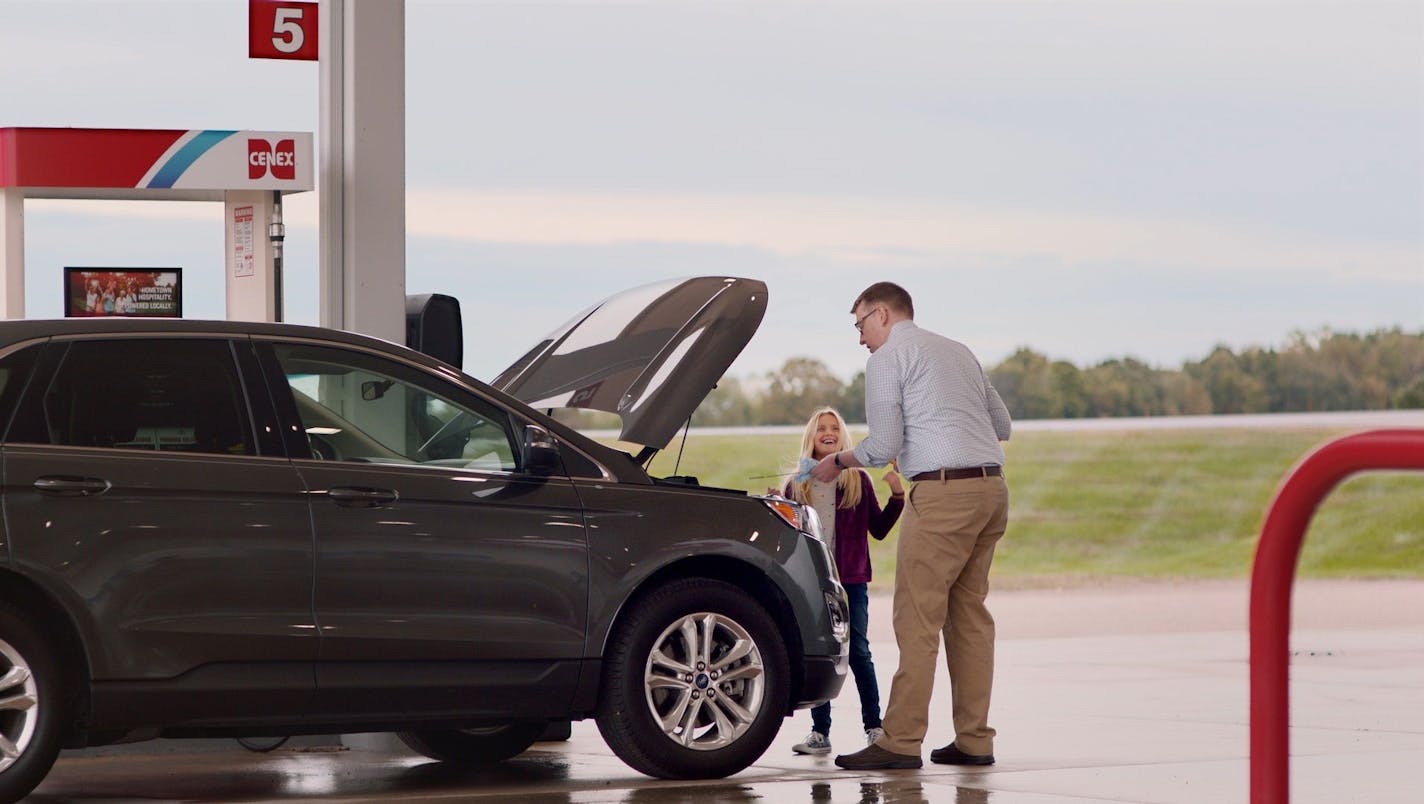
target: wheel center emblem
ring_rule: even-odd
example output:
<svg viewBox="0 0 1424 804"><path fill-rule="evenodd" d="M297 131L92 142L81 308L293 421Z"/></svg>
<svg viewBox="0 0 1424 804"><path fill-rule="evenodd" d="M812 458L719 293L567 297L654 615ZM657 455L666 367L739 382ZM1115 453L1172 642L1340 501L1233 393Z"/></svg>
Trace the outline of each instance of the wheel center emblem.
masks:
<svg viewBox="0 0 1424 804"><path fill-rule="evenodd" d="M710 682L709 676L705 673L700 673L696 675L695 684L699 689L705 689L709 686Z"/></svg>

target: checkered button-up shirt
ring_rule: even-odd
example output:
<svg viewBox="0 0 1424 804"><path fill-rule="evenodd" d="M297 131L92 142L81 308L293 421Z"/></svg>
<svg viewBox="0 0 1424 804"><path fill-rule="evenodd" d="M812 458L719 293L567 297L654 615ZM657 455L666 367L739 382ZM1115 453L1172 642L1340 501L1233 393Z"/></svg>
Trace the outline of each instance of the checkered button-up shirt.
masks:
<svg viewBox="0 0 1424 804"><path fill-rule="evenodd" d="M866 414L870 433L854 450L857 459L866 466L882 466L898 456L900 473L908 477L942 468L962 468L1004 464L1005 458L1000 442L1010 439L1012 424L1009 412L973 354L965 345L918 327L912 320L895 323L885 343L868 358L866 372Z"/></svg>

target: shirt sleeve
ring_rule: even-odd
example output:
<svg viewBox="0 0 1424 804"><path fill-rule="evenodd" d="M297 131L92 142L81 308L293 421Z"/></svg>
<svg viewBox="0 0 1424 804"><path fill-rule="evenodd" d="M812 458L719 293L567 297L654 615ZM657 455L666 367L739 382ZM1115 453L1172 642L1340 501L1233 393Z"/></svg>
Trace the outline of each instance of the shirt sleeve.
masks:
<svg viewBox="0 0 1424 804"><path fill-rule="evenodd" d="M984 380L986 389L986 399L989 415L998 440L1002 442L1010 439L1012 427L1012 419L1005 405L997 391L992 385L986 375Z"/></svg>
<svg viewBox="0 0 1424 804"><path fill-rule="evenodd" d="M869 433L854 449L855 458L864 466L877 467L886 465L899 454L903 442L904 432L903 402L897 368L890 356L876 354L867 362L865 408Z"/></svg>

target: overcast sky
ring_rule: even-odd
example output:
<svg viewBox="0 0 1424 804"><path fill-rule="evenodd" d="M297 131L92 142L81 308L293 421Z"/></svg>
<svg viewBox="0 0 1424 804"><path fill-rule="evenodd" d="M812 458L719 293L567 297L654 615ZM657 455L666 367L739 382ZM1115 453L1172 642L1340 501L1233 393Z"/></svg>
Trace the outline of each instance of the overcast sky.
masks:
<svg viewBox="0 0 1424 804"><path fill-rule="evenodd" d="M466 370L487 380L570 315L616 289L681 275L724 274L761 278L771 286L767 321L731 373L765 373L795 354L821 358L846 380L865 363L847 311L853 297L873 280L899 281L914 295L920 324L966 342L988 366L1023 345L1083 366L1126 354L1166 368L1204 356L1215 344L1281 346L1293 330L1424 329L1424 3L998 2L438 2L407 0L407 290L460 297L467 329ZM317 131L317 66L246 58L246 0L0 0L0 125ZM188 317L223 317L221 204L27 201L27 314L60 315L62 265L183 266ZM316 323L316 193L288 197L288 320Z"/></svg>

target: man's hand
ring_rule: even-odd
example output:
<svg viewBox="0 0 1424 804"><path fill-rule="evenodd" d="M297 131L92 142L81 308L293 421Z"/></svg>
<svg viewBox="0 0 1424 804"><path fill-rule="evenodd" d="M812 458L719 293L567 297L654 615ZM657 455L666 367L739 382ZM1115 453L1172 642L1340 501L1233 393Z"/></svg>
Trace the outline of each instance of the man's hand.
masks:
<svg viewBox="0 0 1424 804"><path fill-rule="evenodd" d="M836 479L839 474L842 470L842 466L838 466L835 459L839 453L833 453L820 460L810 473L813 479L825 482L829 482Z"/></svg>

